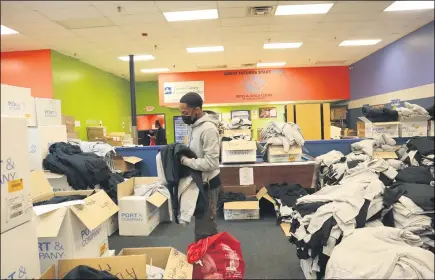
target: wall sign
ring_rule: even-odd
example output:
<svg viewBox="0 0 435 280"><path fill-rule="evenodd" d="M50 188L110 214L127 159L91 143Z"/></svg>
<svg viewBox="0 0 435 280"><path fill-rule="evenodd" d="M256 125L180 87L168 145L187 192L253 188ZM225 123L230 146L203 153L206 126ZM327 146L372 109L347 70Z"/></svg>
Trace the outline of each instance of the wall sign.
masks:
<svg viewBox="0 0 435 280"><path fill-rule="evenodd" d="M259 108L259 118L261 119L276 118L277 116L277 112L275 107L269 107L265 108Z"/></svg>
<svg viewBox="0 0 435 280"><path fill-rule="evenodd" d="M187 137L188 133L188 127L183 121L181 116L175 116L173 117L174 129L174 137L175 143L179 143L184 144L185 142L185 138Z"/></svg>
<svg viewBox="0 0 435 280"><path fill-rule="evenodd" d="M204 100L204 81L188 81L184 82L163 82L164 94L164 103L178 103L182 96L189 92L195 92L199 94Z"/></svg>

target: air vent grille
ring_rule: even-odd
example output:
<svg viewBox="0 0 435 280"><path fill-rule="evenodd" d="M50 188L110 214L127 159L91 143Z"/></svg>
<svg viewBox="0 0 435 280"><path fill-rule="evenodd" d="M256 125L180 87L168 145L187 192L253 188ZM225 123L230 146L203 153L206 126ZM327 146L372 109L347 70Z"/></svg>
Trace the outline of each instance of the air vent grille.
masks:
<svg viewBox="0 0 435 280"><path fill-rule="evenodd" d="M273 13L274 7L272 6L261 6L259 7L253 7L249 8L249 15L252 16L271 16Z"/></svg>

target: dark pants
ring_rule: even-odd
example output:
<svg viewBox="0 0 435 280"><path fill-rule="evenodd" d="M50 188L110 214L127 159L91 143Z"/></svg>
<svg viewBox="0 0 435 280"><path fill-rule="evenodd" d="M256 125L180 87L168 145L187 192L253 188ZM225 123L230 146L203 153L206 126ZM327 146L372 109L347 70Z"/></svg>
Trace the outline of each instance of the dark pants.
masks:
<svg viewBox="0 0 435 280"><path fill-rule="evenodd" d="M214 235L218 233L216 219L216 214L218 198L221 187L219 187L209 190L210 189L205 190L207 196L209 201L208 204L208 211L205 211L204 215L200 215L200 217L195 216L195 243L201 239Z"/></svg>

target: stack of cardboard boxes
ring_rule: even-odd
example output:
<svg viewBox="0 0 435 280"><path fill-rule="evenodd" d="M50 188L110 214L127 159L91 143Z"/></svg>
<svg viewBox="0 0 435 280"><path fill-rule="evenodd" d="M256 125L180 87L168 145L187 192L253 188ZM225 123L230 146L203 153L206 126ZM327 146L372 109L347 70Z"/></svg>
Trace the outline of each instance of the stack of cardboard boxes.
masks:
<svg viewBox="0 0 435 280"><path fill-rule="evenodd" d="M75 118L72 116L66 116L62 115L62 125L65 125L66 127L67 135L67 139L78 139L79 137L75 129Z"/></svg>

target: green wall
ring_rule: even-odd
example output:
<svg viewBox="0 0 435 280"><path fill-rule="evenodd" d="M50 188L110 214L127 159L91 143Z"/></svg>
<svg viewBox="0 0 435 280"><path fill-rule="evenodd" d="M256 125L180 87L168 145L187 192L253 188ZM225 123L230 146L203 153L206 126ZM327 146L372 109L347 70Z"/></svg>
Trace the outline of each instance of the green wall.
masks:
<svg viewBox="0 0 435 280"><path fill-rule="evenodd" d="M146 82L136 83L136 98L137 114L165 114L166 130L168 143L174 143L173 116L179 116L180 114L177 108L168 108L159 106L158 85L157 80L152 82ZM251 105L249 106L232 106L210 107L204 108L207 110L212 110L218 113L229 113L233 110L251 110L251 117L252 115L252 110L257 111L257 117L258 115L258 109L262 107L275 107L277 110L277 119L262 119L252 120L254 139L257 139L257 129L262 128L269 122L272 120L280 121L284 121L285 105ZM152 106L156 108L153 112L146 112L145 107L147 106ZM223 119L224 122L228 122L228 119Z"/></svg>
<svg viewBox="0 0 435 280"><path fill-rule="evenodd" d="M55 51L51 51L52 70L53 78L53 98L62 100L62 114L75 117L75 121L80 121L80 127L76 129L81 139L86 139L86 129L87 123L91 126L99 125L99 120L106 127L108 132L117 132L122 131L129 132L131 111L130 104L129 81L94 67L78 60L62 54ZM125 122L125 128L122 127L122 122Z"/></svg>

